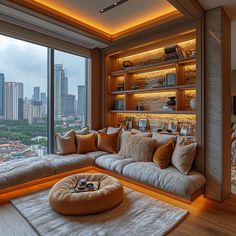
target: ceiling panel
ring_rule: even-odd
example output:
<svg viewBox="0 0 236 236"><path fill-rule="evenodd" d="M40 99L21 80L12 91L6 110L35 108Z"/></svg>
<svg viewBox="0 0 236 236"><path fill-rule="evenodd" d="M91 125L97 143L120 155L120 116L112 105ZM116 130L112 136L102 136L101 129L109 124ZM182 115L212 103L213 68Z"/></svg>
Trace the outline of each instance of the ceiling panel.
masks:
<svg viewBox="0 0 236 236"><path fill-rule="evenodd" d="M139 25L144 23L155 19L166 14L177 11L174 7L165 0L130 0L102 14L98 11L116 2L116 0L55 0L51 1L45 0L33 0L29 2L37 2L78 20L105 32L111 35L115 34Z"/></svg>

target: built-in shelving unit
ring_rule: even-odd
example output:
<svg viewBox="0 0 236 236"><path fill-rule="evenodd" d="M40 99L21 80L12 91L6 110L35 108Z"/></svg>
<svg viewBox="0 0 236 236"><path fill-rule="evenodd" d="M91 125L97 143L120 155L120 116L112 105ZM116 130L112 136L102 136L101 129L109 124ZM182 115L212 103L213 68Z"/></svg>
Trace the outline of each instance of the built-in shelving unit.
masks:
<svg viewBox="0 0 236 236"><path fill-rule="evenodd" d="M190 102L191 98L196 98L196 55L192 53L178 59L173 59L169 60L164 57L164 48L176 44L187 52L192 52L196 52L196 43L195 30L190 31L179 35L179 37L175 35L171 40L164 40L161 42L143 45L135 49L128 49L125 51L114 53L106 56L106 66L105 70L106 92L105 100L106 104L105 109L105 117L106 125L115 126L124 122L126 118L131 116L138 120L140 117L149 119L150 121L156 119L164 119L167 121L171 119L195 123L196 119L196 112L190 108ZM167 102L169 97L176 97L176 104L172 111L163 107ZM175 83L170 85L165 80L164 84L162 79L174 74L175 76ZM130 67L123 68L123 61L129 61L132 63ZM138 109L140 103L142 108Z"/></svg>
<svg viewBox="0 0 236 236"><path fill-rule="evenodd" d="M188 64L197 62L196 61L195 58L195 56L190 56L192 57L187 58L172 60L165 61L153 64L146 65L142 65L129 67L125 69L117 71L111 72L110 75L115 77L116 76L121 76L125 74L125 73L132 74L130 73L145 72L159 69L160 70L166 69L175 66L175 64L183 64L188 63Z"/></svg>

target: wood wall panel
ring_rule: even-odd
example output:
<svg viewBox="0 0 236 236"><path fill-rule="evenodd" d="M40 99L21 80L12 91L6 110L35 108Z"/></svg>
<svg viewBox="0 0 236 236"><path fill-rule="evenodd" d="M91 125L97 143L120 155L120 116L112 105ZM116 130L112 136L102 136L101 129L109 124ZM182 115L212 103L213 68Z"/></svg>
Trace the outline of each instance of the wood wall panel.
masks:
<svg viewBox="0 0 236 236"><path fill-rule="evenodd" d="M205 114L205 134L206 156L206 196L212 199L220 201L224 200L230 192L230 183L231 185L230 176L230 136L231 132L230 127L230 119L231 115L230 108L230 59L231 61L230 52L230 23L225 14L222 7L220 7L207 11L206 16L205 38L206 46L205 48L206 52L206 74L205 87L206 91L205 96L205 103L206 107Z"/></svg>
<svg viewBox="0 0 236 236"><path fill-rule="evenodd" d="M101 71L102 65L102 54L100 49L96 48L95 48L91 50L91 89L90 94L91 104L90 102L91 107L90 109L91 115L90 113L91 118L90 123L90 127L93 129L100 129L102 124L102 69Z"/></svg>

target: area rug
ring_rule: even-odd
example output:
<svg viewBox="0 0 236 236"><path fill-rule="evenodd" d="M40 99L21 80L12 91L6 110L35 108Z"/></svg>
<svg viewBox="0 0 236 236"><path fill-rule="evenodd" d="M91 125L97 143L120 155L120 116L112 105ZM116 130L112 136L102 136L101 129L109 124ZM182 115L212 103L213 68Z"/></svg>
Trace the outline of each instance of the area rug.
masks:
<svg viewBox="0 0 236 236"><path fill-rule="evenodd" d="M11 201L15 207L36 231L39 235L46 236L91 236L89 235L98 236L151 236L165 235L175 227L186 215L188 211L185 210L158 200L127 188L125 188L125 197L122 203L118 206L108 211L94 215L80 216L68 216L62 215L52 210L48 202L48 189L15 199Z"/></svg>

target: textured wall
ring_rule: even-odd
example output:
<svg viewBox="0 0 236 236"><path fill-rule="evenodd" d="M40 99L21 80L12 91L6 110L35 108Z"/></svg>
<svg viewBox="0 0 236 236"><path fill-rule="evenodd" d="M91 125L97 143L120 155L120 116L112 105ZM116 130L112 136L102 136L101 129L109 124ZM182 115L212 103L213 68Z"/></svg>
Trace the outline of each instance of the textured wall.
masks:
<svg viewBox="0 0 236 236"><path fill-rule="evenodd" d="M222 201L230 191L230 114L231 116L230 107L230 76L231 72L230 63L230 23L226 17L223 9L219 7L206 12L205 38L206 37L205 43L206 65L205 69L206 73L205 82L205 89L206 93L205 98L205 104L206 108L205 117L206 122L205 125L206 130L205 135L206 161L206 176L207 180L206 187L206 196L212 199Z"/></svg>

